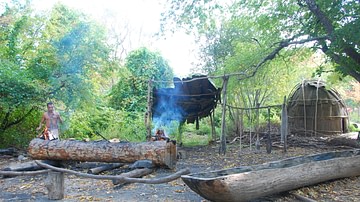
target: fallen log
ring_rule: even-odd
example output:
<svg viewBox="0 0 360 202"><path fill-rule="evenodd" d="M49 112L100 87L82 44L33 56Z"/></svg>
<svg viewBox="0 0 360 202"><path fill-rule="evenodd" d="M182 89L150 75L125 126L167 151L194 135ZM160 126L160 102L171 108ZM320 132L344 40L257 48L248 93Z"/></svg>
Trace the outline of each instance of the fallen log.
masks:
<svg viewBox="0 0 360 202"><path fill-rule="evenodd" d="M27 162L17 163L9 165L9 166L2 169L0 170L5 171L33 171L45 169L34 162L36 161L29 161ZM46 163L52 165L58 166L59 164L58 162L54 161L43 161L43 163Z"/></svg>
<svg viewBox="0 0 360 202"><path fill-rule="evenodd" d="M47 172L51 171L51 169L47 169L45 170L29 171L0 171L0 175L9 176L33 176L35 175L49 173Z"/></svg>
<svg viewBox="0 0 360 202"><path fill-rule="evenodd" d="M1 171L6 171L10 173L9 175L3 173L5 173L6 172L1 172L2 177L5 178L11 177L19 175L25 175L24 172L27 171L36 171L45 169L34 162L36 161L28 161L30 162L14 163L12 164L7 167L1 169ZM58 166L59 164L59 162L47 160L42 162L52 165ZM39 174L42 172L38 172Z"/></svg>
<svg viewBox="0 0 360 202"><path fill-rule="evenodd" d="M58 140L52 141L35 138L30 143L28 149L28 153L33 159L40 160L71 160L78 161L120 163L132 163L138 160L142 160L147 159L152 161L154 165L167 167L171 169L175 167L176 163L176 145L171 141L168 142L164 141L158 141L135 143L117 143L105 141L97 141L87 142L72 140Z"/></svg>
<svg viewBox="0 0 360 202"><path fill-rule="evenodd" d="M111 170L117 168L118 168L124 165L123 163L112 163L114 164L110 164L104 165L90 169L89 169L88 173L91 174L97 174L107 170Z"/></svg>
<svg viewBox="0 0 360 202"><path fill-rule="evenodd" d="M66 173L75 175L80 177L96 179L109 180L120 180L121 182L128 183L138 183L153 184L157 184L166 183L174 180L179 178L183 175L189 174L190 172L189 168L186 168L165 177L151 179L133 178L121 176L101 175L95 175L77 172L72 170L65 169L56 167L43 163L39 161L35 161L37 164L45 168L50 169L54 171Z"/></svg>
<svg viewBox="0 0 360 202"><path fill-rule="evenodd" d="M6 149L0 149L0 155L15 155L16 153L16 149L14 148L8 148Z"/></svg>
<svg viewBox="0 0 360 202"><path fill-rule="evenodd" d="M149 174L153 172L153 169L145 168L141 168L143 169L137 169L124 173L120 174L119 176L131 178L138 178ZM112 180L113 184L116 185L122 185L126 183L125 181L119 180Z"/></svg>

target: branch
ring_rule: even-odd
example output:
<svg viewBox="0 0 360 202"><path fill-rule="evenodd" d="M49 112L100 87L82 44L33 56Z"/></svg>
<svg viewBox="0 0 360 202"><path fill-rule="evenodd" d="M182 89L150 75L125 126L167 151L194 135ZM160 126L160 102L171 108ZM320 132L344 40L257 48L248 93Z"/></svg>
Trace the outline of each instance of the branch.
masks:
<svg viewBox="0 0 360 202"><path fill-rule="evenodd" d="M175 173L165 177L161 178L152 179L148 179L130 178L121 176L103 175L95 175L82 173L71 170L65 169L60 168L49 165L36 160L35 162L40 166L46 168L56 171L75 175L80 177L96 179L113 180L115 180L126 183L136 183L155 184L159 184L169 182L174 180L180 177L185 174L189 174L190 172L188 168L183 169Z"/></svg>
<svg viewBox="0 0 360 202"><path fill-rule="evenodd" d="M9 122L10 113L11 115L10 111L7 112L0 127L0 130L4 131L8 128L21 122L28 116L32 113L31 112L36 108L34 107L32 107L27 113L18 119L9 123L8 120Z"/></svg>
<svg viewBox="0 0 360 202"><path fill-rule="evenodd" d="M18 119L14 121L7 124L6 127L8 128L19 123L25 119L25 118L31 114L31 113L35 108L36 107L32 107L25 115Z"/></svg>
<svg viewBox="0 0 360 202"><path fill-rule="evenodd" d="M325 29L330 36L333 34L334 30L334 28L331 21L330 20L322 11L316 3L315 0L305 0L306 3L309 9L323 25Z"/></svg>
<svg viewBox="0 0 360 202"><path fill-rule="evenodd" d="M18 176L22 175L31 176L41 174L47 173L48 172L52 170L50 169L46 169L46 170L30 171L0 171L0 175L9 176Z"/></svg>
<svg viewBox="0 0 360 202"><path fill-rule="evenodd" d="M303 44L309 42L322 40L329 39L329 36L325 35L327 36L322 36L304 39L302 40L292 41L292 38L284 40L278 43L278 47L276 48L269 54L258 63L255 67L255 69L252 74L251 74L244 78L248 78L254 76L260 67L265 63L270 60L274 59L276 56L282 49L291 45L299 44Z"/></svg>
<svg viewBox="0 0 360 202"><path fill-rule="evenodd" d="M295 198L301 201L306 202L316 202L316 201L304 196L298 195L300 194L292 193L291 193Z"/></svg>
<svg viewBox="0 0 360 202"><path fill-rule="evenodd" d="M314 0L305 0L306 3L309 9L321 23L323 25L329 36L335 40L335 36L333 35L334 31L334 26L333 26L331 21L330 20L322 11L319 7ZM347 47L344 48L344 52L358 64L360 65L360 55L353 47L349 47L349 45L345 43Z"/></svg>

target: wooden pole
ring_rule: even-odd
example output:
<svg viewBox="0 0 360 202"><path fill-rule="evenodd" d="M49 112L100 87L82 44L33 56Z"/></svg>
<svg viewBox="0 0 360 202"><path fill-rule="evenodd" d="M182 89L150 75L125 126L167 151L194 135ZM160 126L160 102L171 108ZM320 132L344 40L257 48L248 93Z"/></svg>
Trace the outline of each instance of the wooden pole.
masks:
<svg viewBox="0 0 360 202"><path fill-rule="evenodd" d="M318 79L316 88L316 99L315 106L314 121L314 132L315 134L314 135L318 134L317 133L317 124L318 112L318 108L319 92L319 85L320 79Z"/></svg>
<svg viewBox="0 0 360 202"><path fill-rule="evenodd" d="M271 133L271 129L270 114L270 107L268 107L268 129L267 140L266 149L268 154L270 154L272 149L272 142Z"/></svg>
<svg viewBox="0 0 360 202"><path fill-rule="evenodd" d="M284 141L286 126L285 128L286 122L285 124L286 118L285 120L286 109L285 104L286 100L286 96L284 96L284 100L282 105L281 118L281 128L280 132L281 136L281 143L285 142Z"/></svg>
<svg viewBox="0 0 360 202"><path fill-rule="evenodd" d="M252 111L250 107L249 112L249 148L251 152L252 149Z"/></svg>
<svg viewBox="0 0 360 202"><path fill-rule="evenodd" d="M182 141L182 135L184 122L180 122L178 128L179 135L177 139L178 143L178 144L181 148L183 142Z"/></svg>
<svg viewBox="0 0 360 202"><path fill-rule="evenodd" d="M287 111L286 100L286 96L284 96L284 101L282 106L281 127L281 142L284 143L284 152L288 151L287 150L287 138L289 130L288 127L288 118Z"/></svg>
<svg viewBox="0 0 360 202"><path fill-rule="evenodd" d="M223 91L223 95L222 112L222 119L221 136L221 141L220 145L219 154L223 154L223 156L226 152L226 136L225 131L226 127L226 123L225 119L226 115L226 111L227 93L227 86L229 78L228 76L224 76Z"/></svg>
<svg viewBox="0 0 360 202"><path fill-rule="evenodd" d="M242 138L244 130L243 127L244 129L243 117L244 111L242 108L240 111L240 127L241 125L240 132L240 151L241 153L242 145Z"/></svg>
<svg viewBox="0 0 360 202"><path fill-rule="evenodd" d="M306 105L305 92L304 88L305 82L303 79L302 84L301 88L302 86L303 101L303 105L304 121L304 127L305 137L307 134L307 120Z"/></svg>
<svg viewBox="0 0 360 202"><path fill-rule="evenodd" d="M210 118L212 133L212 139L215 143L216 139L216 132L214 120L214 116L215 112L214 111L216 110L212 110L212 112L210 114Z"/></svg>
<svg viewBox="0 0 360 202"><path fill-rule="evenodd" d="M147 141L150 141L151 139L151 125L152 109L152 81L151 78L148 82L148 87L147 104L148 102L147 111L145 117L145 123L147 131L147 138L146 136Z"/></svg>
<svg viewBox="0 0 360 202"><path fill-rule="evenodd" d="M259 151L260 149L261 144L260 146L259 130L259 111L260 103L257 103L256 106L257 107L256 112L256 125L255 129L256 133L256 143L255 141L256 150Z"/></svg>

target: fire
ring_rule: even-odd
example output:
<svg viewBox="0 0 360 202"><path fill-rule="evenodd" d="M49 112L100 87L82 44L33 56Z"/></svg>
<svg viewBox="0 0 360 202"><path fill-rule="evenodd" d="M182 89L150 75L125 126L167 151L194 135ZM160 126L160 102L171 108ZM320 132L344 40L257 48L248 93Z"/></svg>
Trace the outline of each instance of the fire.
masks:
<svg viewBox="0 0 360 202"><path fill-rule="evenodd" d="M165 133L163 129L157 129L154 136L150 139L153 141L165 140L167 141L171 139L165 134Z"/></svg>
<svg viewBox="0 0 360 202"><path fill-rule="evenodd" d="M39 138L46 140L49 140L49 132L47 127L45 127L43 131L39 134Z"/></svg>

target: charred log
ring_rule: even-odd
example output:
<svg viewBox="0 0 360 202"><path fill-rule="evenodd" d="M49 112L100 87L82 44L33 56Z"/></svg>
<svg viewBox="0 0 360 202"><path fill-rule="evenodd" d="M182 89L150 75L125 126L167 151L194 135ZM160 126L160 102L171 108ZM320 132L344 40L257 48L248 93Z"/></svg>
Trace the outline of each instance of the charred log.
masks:
<svg viewBox="0 0 360 202"><path fill-rule="evenodd" d="M137 169L124 173L120 174L119 176L130 178L138 178L149 174L153 172L153 170L148 168L143 168L141 169ZM122 180L114 179L112 181L114 185L122 185L126 183L126 181Z"/></svg>
<svg viewBox="0 0 360 202"><path fill-rule="evenodd" d="M124 165L123 163L115 163L111 164L108 164L97 167L90 169L89 169L88 173L91 174L98 174L104 171L111 170L117 168L118 168Z"/></svg>

